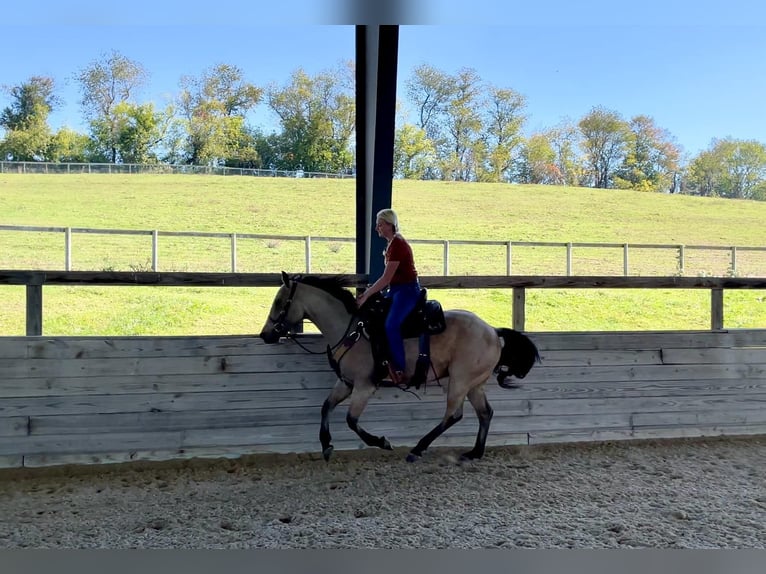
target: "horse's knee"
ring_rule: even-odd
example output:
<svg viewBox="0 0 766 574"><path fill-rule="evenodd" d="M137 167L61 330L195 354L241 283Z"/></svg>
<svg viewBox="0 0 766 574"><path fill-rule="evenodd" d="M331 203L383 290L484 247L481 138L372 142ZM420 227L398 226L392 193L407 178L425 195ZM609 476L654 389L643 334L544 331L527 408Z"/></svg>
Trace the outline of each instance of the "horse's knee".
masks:
<svg viewBox="0 0 766 574"><path fill-rule="evenodd" d="M346 417L346 422L349 428L354 431L357 431L358 427L358 417L356 417L348 413Z"/></svg>

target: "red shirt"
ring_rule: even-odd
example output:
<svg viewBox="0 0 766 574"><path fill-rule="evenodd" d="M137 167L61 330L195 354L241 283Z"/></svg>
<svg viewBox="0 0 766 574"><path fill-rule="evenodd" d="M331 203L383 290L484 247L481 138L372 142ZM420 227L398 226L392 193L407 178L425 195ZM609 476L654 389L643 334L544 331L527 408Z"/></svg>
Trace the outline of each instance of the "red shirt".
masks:
<svg viewBox="0 0 766 574"><path fill-rule="evenodd" d="M413 253L411 247L403 237L397 234L388 245L384 254L386 264L390 261L398 261L399 264L391 280L390 284L394 285L397 284L411 283L417 280L418 275L414 263Z"/></svg>

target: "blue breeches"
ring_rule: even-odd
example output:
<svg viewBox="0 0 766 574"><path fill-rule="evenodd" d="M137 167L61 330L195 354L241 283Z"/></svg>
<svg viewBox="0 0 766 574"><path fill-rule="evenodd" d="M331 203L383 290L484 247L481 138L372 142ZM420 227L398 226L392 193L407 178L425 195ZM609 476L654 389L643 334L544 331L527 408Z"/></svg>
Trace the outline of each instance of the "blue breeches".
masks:
<svg viewBox="0 0 766 574"><path fill-rule="evenodd" d="M393 370L405 371L406 363L403 338L401 332L401 327L406 317L416 306L420 293L420 286L418 281L411 283L394 285L390 286L387 296L392 301L390 309L385 322L385 329L390 348Z"/></svg>

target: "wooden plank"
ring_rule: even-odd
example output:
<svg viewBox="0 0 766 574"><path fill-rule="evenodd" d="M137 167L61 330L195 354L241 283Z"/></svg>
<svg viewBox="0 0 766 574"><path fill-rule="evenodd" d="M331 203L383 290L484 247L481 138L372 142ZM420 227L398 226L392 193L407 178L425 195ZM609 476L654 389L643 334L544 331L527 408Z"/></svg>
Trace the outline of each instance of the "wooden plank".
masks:
<svg viewBox="0 0 766 574"><path fill-rule="evenodd" d="M748 410L727 411L713 410L709 411L683 412L637 413L632 416L633 428L667 426L693 426L708 427L712 425L737 425L744 426L757 425L761 426L766 425L766 409L746 409Z"/></svg>
<svg viewBox="0 0 766 574"><path fill-rule="evenodd" d="M691 411L691 412L715 410L760 409L766 408L766 395L761 394L745 397L734 395L721 395L678 397L650 397L610 399L529 400L529 414L536 415L555 415L597 413L601 414L627 412L634 413Z"/></svg>
<svg viewBox="0 0 766 574"><path fill-rule="evenodd" d="M634 438L641 439L655 439L662 438L666 439L683 438L695 438L702 437L762 435L766 434L766 425L724 425L702 426L676 427L643 427L634 431Z"/></svg>
<svg viewBox="0 0 766 574"><path fill-rule="evenodd" d="M593 366L662 364L660 349L656 350L592 350L585 352L581 351L561 350L557 351L551 350L541 352L541 363L547 367L564 366Z"/></svg>
<svg viewBox="0 0 766 574"><path fill-rule="evenodd" d="M766 347L761 348L700 348L694 349L662 348L662 362L669 365L680 364L766 364Z"/></svg>
<svg viewBox="0 0 766 574"><path fill-rule="evenodd" d="M529 433L529 445L574 442L593 442L623 440L627 440L636 438L633 434L630 428L619 428L615 429L593 429L565 431L538 431Z"/></svg>
<svg viewBox="0 0 766 574"><path fill-rule="evenodd" d="M250 373L291 371L330 371L326 356L320 355L211 355L195 357L166 357L95 359L88 360L72 359L38 359L32 360L0 359L0 372L8 378L69 377L98 377L109 376L115 373L137 375L159 374Z"/></svg>
<svg viewBox="0 0 766 574"><path fill-rule="evenodd" d="M12 416L8 417L0 417L0 437L26 436L28 434L30 421L29 417L25 416Z"/></svg>
<svg viewBox="0 0 766 574"><path fill-rule="evenodd" d="M491 386L487 388L487 396L493 406L498 402L512 397L517 400L546 399L616 398L637 397L668 397L702 395L738 395L743 396L766 393L766 374L757 379L749 379L733 377L726 379L705 379L693 377L673 380L629 380L589 381L585 378L585 382L577 381L570 383L547 383L535 382L527 385L525 380L520 387L509 390Z"/></svg>
<svg viewBox="0 0 766 574"><path fill-rule="evenodd" d="M705 379L759 379L766 376L766 366L757 364L753 365L743 364L709 364L705 365L679 364L677 365L657 365L570 367L550 367L538 365L533 368L527 377L518 382L525 387L534 388L534 385L544 383L558 383L566 385L570 382L587 382L599 383L603 382L636 381L686 380Z"/></svg>
<svg viewBox="0 0 766 574"><path fill-rule="evenodd" d="M283 355L306 354L306 351L290 340L274 345L267 345L254 334L250 336L189 337L68 337L0 338L0 358L45 358L54 359L77 358L83 359L102 358L150 357L224 355L230 354L239 355L255 354L262 355ZM322 354L326 347L326 341L319 335L307 335L300 338L301 343L310 350Z"/></svg>
<svg viewBox="0 0 766 574"><path fill-rule="evenodd" d="M37 397L46 396L110 394L120 395L154 393L222 391L298 390L321 389L328 393L337 379L334 373L327 371L303 371L305 372L234 373L126 376L122 375L99 377L65 377L0 379L0 399L16 397Z"/></svg>
<svg viewBox="0 0 766 574"><path fill-rule="evenodd" d="M736 330L732 329L718 332L706 331L648 331L626 332L533 332L526 333L531 337L541 350L605 350L610 349L627 350L656 349L664 347L704 347L766 346L766 329L746 329Z"/></svg>
<svg viewBox="0 0 766 574"><path fill-rule="evenodd" d="M328 394L324 390L285 391L268 390L264 391L217 391L194 393L163 393L120 395L53 396L11 398L0 401L0 416L66 415L72 414L165 411L217 410L269 409L283 407L306 406L320 408ZM382 389L370 399L370 404L397 404L418 401L410 395L394 389ZM444 399L441 395L422 395L418 403L433 402L443 403ZM520 405L516 410L523 410Z"/></svg>
<svg viewBox="0 0 766 574"><path fill-rule="evenodd" d="M4 455L0 457L0 468L4 469L21 468L24 462L23 456L19 455Z"/></svg>
<svg viewBox="0 0 766 574"><path fill-rule="evenodd" d="M32 468L74 464L110 464L143 461L160 461L202 459L239 458L243 456L259 454L289 454L300 453L310 457L317 463L325 464L321 457L320 447L318 441L312 444L298 442L263 445L249 445L188 448L169 450L153 449L82 454L62 454L56 453L29 455L23 458L25 467ZM473 447L473 439L467 436L447 437L439 437L439 444L434 444L423 456L430 457L441 456L445 449ZM514 434L496 434L488 436L487 447L498 447L529 444L526 433ZM377 450L363 444L358 438L338 439L334 438L335 460L342 459L344 451L354 451L362 449ZM403 458L401 450L385 454L392 457ZM21 457L16 457L15 461L20 463L8 466L20 466Z"/></svg>
<svg viewBox="0 0 766 574"><path fill-rule="evenodd" d="M86 435L55 435L12 437L0 437L0 455L22 455L51 453L68 454L81 454L93 452L107 452L115 450L152 449L165 449L180 448L183 438L183 432L161 432L159 433L117 433Z"/></svg>
<svg viewBox="0 0 766 574"><path fill-rule="evenodd" d="M285 342L278 345L266 345L254 335L248 335L186 337L182 336L154 337L0 337L0 358L83 358L216 355L225 354L300 354L304 352L295 343ZM527 332L541 350L606 350L610 349L627 350L658 349L662 347L715 347L766 346L766 329L743 329L718 332L702 331L595 332ZM301 337L301 342L313 351L322 352L328 343L319 335L308 334Z"/></svg>

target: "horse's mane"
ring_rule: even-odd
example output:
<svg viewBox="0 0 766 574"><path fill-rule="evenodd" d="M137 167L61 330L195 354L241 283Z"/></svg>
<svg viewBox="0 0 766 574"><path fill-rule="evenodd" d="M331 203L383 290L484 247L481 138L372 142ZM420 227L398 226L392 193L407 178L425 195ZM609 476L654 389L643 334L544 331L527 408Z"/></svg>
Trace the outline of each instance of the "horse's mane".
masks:
<svg viewBox="0 0 766 574"><path fill-rule="evenodd" d="M349 313L354 314L359 310L353 293L344 287L342 283L342 278L338 277L322 277L311 275L296 275L292 279L301 283L321 289L342 302Z"/></svg>

